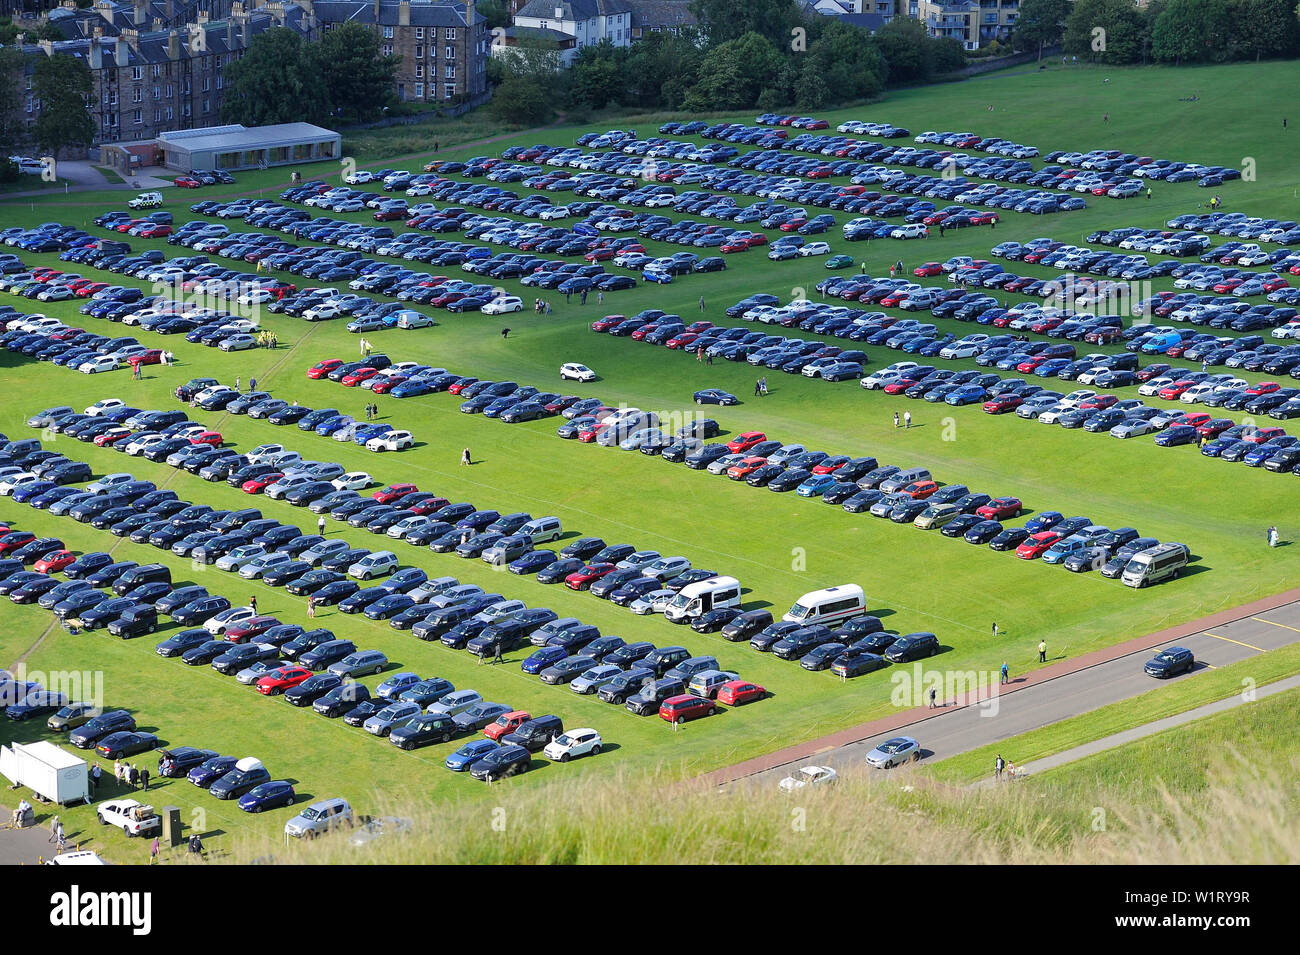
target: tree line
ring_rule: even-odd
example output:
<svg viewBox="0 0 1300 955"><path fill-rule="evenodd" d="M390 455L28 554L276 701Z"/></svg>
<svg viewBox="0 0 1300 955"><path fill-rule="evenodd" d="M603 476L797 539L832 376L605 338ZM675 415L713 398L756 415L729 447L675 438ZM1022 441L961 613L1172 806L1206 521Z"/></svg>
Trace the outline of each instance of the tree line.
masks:
<svg viewBox="0 0 1300 955"><path fill-rule="evenodd" d="M926 82L964 67L966 58L957 40L931 38L920 21L899 17L874 34L832 17L806 13L792 0L697 0L692 6L699 25L673 32L652 32L622 48L606 40L578 50L569 69L558 73L561 55L556 45L539 38L520 37L510 56L492 58L488 77L496 86L492 110L503 121L521 125L544 122L558 107L572 113L618 107L696 112L747 109L774 110L789 108L805 111L872 98L892 86Z"/></svg>
<svg viewBox="0 0 1300 955"><path fill-rule="evenodd" d="M1176 65L1215 63L1292 57L1300 53L1300 17L1293 0L1153 0L1141 7L1128 0L1023 0L1012 41L1021 50L1033 50L1060 43L1064 53L1091 62L1110 65L1157 63Z"/></svg>

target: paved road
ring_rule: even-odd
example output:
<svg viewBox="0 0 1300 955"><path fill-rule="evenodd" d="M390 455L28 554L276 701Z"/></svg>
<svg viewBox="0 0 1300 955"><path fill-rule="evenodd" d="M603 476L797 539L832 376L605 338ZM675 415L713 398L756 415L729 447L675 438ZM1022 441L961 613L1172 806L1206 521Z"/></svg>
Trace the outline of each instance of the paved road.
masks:
<svg viewBox="0 0 1300 955"><path fill-rule="evenodd" d="M1194 721L1228 711L1249 702L1242 693L1205 704L1183 712L1122 731L1016 767L1016 777L1042 772ZM1259 687L1249 701L1253 702L1281 693L1300 688L1300 676L1293 676ZM970 788L989 788L997 783L991 776L976 783Z"/></svg>
<svg viewBox="0 0 1300 955"><path fill-rule="evenodd" d="M1300 602L1294 602L1181 636L1136 646L1127 653L1041 682L1031 682L998 696L995 713L978 705L910 711L911 720L893 722L881 732L786 760L774 761L743 777L767 785L801 765L823 764L841 771L861 766L865 754L884 739L903 734L920 740L925 762L956 755L1143 693L1155 684L1142 671L1142 663L1158 649L1179 644L1192 650L1198 661L1195 671L1175 679L1194 679L1199 672L1250 658L1300 640ZM1003 754L1013 761L1015 754Z"/></svg>

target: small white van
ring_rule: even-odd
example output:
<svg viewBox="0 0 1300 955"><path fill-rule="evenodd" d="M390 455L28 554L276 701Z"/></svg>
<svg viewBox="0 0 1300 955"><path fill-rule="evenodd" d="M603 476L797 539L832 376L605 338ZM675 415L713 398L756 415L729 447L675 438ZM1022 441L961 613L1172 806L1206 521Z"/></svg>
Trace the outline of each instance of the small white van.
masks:
<svg viewBox="0 0 1300 955"><path fill-rule="evenodd" d="M562 536L563 530L560 518L552 516L547 516L532 520L522 525L516 533L529 537L534 545L557 540Z"/></svg>
<svg viewBox="0 0 1300 955"><path fill-rule="evenodd" d="M832 626L864 614L866 609L864 592L860 586L853 584L843 584L803 594L783 617L783 621L794 622L806 627L816 624Z"/></svg>
<svg viewBox="0 0 1300 955"><path fill-rule="evenodd" d="M1188 564L1188 553L1185 545L1174 543L1164 543L1137 553L1132 556L1122 572L1121 579L1125 585L1136 588L1140 588L1176 577Z"/></svg>
<svg viewBox="0 0 1300 955"><path fill-rule="evenodd" d="M678 592L668 604L664 612L665 618L672 622L687 622L711 610L741 606L741 588L737 579L729 576L721 576L688 585Z"/></svg>

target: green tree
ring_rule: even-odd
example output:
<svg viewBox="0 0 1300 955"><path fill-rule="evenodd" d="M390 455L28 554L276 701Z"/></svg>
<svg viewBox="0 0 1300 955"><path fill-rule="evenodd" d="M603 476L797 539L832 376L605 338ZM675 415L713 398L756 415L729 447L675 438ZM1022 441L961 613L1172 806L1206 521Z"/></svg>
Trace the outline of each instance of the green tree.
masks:
<svg viewBox="0 0 1300 955"><path fill-rule="evenodd" d="M476 14L486 22L489 29L503 28L509 26L511 22L511 18L505 4L500 0L481 0L475 5Z"/></svg>
<svg viewBox="0 0 1300 955"><path fill-rule="evenodd" d="M1297 38L1297 20L1294 10L1289 7L1288 0L1237 0L1232 11L1234 31L1241 55L1259 60L1265 57L1293 56L1300 45Z"/></svg>
<svg viewBox="0 0 1300 955"><path fill-rule="evenodd" d="M864 99L877 95L883 89L887 68L885 59L878 48L870 42L870 36L857 27L832 19L822 30L808 51L796 97L796 105L801 109L811 109L830 103Z"/></svg>
<svg viewBox="0 0 1300 955"><path fill-rule="evenodd" d="M90 146L95 133L94 121L87 107L87 99L93 91L92 75L85 62L64 53L38 58L33 75L33 96L40 101L40 111L33 129L34 139L46 155L58 157L64 149Z"/></svg>
<svg viewBox="0 0 1300 955"><path fill-rule="evenodd" d="M1061 42L1072 6L1071 0L1022 0L1012 36L1012 42L1019 49L1036 50L1041 61L1044 47Z"/></svg>
<svg viewBox="0 0 1300 955"><path fill-rule="evenodd" d="M0 182L15 182L19 175L17 167L8 157L19 152L26 143L27 133L22 110L23 73L25 66L23 54L13 47L1 47L0 52Z"/></svg>
<svg viewBox="0 0 1300 955"><path fill-rule="evenodd" d="M792 39L792 30L804 23L795 0L693 0L690 7L710 45L716 46L738 39L748 33L756 33L766 38L779 49L789 49Z"/></svg>
<svg viewBox="0 0 1300 955"><path fill-rule="evenodd" d="M566 94L565 85L568 79L561 71L561 59L558 47L554 41L540 36L520 35L508 54L496 57L489 77L496 83L490 110L497 120L520 126L541 124L551 118L554 103L563 101Z"/></svg>
<svg viewBox="0 0 1300 955"><path fill-rule="evenodd" d="M1068 20L1063 42L1064 52L1095 62L1114 65L1138 63L1144 55L1150 30L1150 13L1128 0L1075 0L1075 6Z"/></svg>
<svg viewBox="0 0 1300 955"><path fill-rule="evenodd" d="M582 48L572 62L569 71L569 94L570 104L595 109L624 104L626 93L626 62L628 55L627 48L615 47L607 37L599 43Z"/></svg>
<svg viewBox="0 0 1300 955"><path fill-rule="evenodd" d="M254 37L243 57L226 66L223 72L225 93L221 112L223 120L251 125L267 125L299 121L323 121L329 112L328 94L322 73L317 69L310 50L299 34L285 28L272 28Z"/></svg>
<svg viewBox="0 0 1300 955"><path fill-rule="evenodd" d="M664 31L652 31L629 47L623 67L624 73L625 105L675 109L680 107L687 91L696 81L699 69L705 54L694 31L689 29L679 33Z"/></svg>
<svg viewBox="0 0 1300 955"><path fill-rule="evenodd" d="M1158 61L1179 64L1189 62L1223 61L1233 57L1232 32L1232 13L1226 0L1171 0L1155 20L1152 29L1152 53Z"/></svg>
<svg viewBox="0 0 1300 955"><path fill-rule="evenodd" d="M376 32L358 23L346 23L328 32L312 49L315 68L323 78L330 105L337 111L349 114L359 121L379 115L383 109L395 103L395 78L401 60L399 56L382 54Z"/></svg>
<svg viewBox="0 0 1300 955"><path fill-rule="evenodd" d="M768 38L756 32L749 32L738 38L714 47L701 65L698 80L686 98L686 109L693 111L726 110L754 107L760 93L771 79L783 67L783 58Z"/></svg>

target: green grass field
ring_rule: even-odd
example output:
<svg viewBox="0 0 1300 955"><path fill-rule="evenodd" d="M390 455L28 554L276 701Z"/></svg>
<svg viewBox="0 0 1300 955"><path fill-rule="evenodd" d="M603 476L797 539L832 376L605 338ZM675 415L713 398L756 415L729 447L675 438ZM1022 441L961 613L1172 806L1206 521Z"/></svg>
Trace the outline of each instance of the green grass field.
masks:
<svg viewBox="0 0 1300 955"><path fill-rule="evenodd" d="M1277 522L1285 539L1300 539L1295 479L1202 459L1193 448L1166 449L983 415L978 409L905 402L918 425L904 434L891 424L904 401L844 385L770 374L771 396L712 413L729 433L753 429L837 453L874 454L883 462L928 465L939 480L1022 497L1031 510L1054 509L1190 545L1197 560L1185 578L1139 593L1093 575L1078 576L789 495L774 495L632 453L560 441L550 421L511 426L457 413L454 397L377 398L383 420L414 430L423 446L404 455L380 457L259 421L195 413L242 449L284 439L307 457L331 459L488 508L559 514L569 532L635 542L741 578L749 606L771 606L779 616L802 592L845 581L860 582L890 629L936 631L947 651L928 665L948 669L1029 669L1041 638L1053 657L1075 655L1296 585L1300 547L1264 548L1264 527ZM541 769L511 787L532 789L562 778L608 781L652 771L674 780L890 713L888 671L844 684L781 661L525 578L499 579L486 565L399 546L398 553L435 574L453 574L633 639L683 644L770 688L770 700L681 729L537 683L518 671L518 653L497 669L375 623L322 610L317 623L388 653L397 668L444 676L491 699L599 728L611 747L597 759ZM901 91L880 104L825 116L895 122L913 129L972 128L1053 149L1111 146L1154 155L1241 166L1251 156L1258 178L1220 189L1228 210L1295 218L1297 177L1285 131L1261 128L1241 102L1282 100L1295 84L1292 64L1202 69L1012 71L943 87ZM262 756L275 776L296 779L301 795L344 795L363 808L378 798L481 803L488 790L441 768L448 745L402 754L383 741L256 695L203 667L197 672L152 654L152 638L121 643L101 634L68 637L40 610L10 607L0 634L0 660L40 670L102 670L108 706L128 706L169 742ZM586 330L600 314L656 307L684 314L722 320L722 308L747 294L809 288L826 273L817 262L772 263L753 253L729 258L729 271L621 293L583 307L551 294L555 312L544 318L441 314L436 329L368 334L377 350L487 378L506 378L559 391L558 364L583 360L602 377L571 392L651 408L688 412L691 392L706 386L751 393L754 370L722 361L706 369L686 357ZM322 357L355 357L358 342L337 323L310 325L268 314L262 323L284 342L280 350L229 354L142 332L139 339L173 349L180 363L132 383L124 372L90 377L0 352L0 431L26 438L25 418L39 408L116 396L142 407L175 407L170 390L192 375L249 379L303 404L360 413L367 396L303 376ZM921 242L846 246L878 275L899 255L908 266L957 254L986 255L995 242L1046 234L1071 242L1094 228L1156 224L1207 201L1208 190L1157 183L1153 200L1092 200L1086 212L1039 218L1007 213L996 231L970 230ZM240 600L249 591L285 622L306 622L303 602L79 525L0 498L0 517L87 551L113 546L122 559L168 561L178 576ZM99 473L127 469L218 508L253 504L245 494L160 466L60 438ZM80 223L124 202L123 192L0 203L5 224ZM168 783L154 800L207 812L192 824L209 832L278 832L286 812L254 821L182 783ZM168 207L183 221L193 200L230 194L276 195L288 171L245 174L227 192L168 190ZM441 157L494 153L514 142L571 143L578 130L554 126L476 147L442 148ZM256 502L269 514L311 528L315 516L278 502ZM112 327L61 303L43 311L98 331ZM372 536L332 524L330 532L375 547ZM882 348L870 352L875 368L902 357ZM43 736L43 724L17 727L19 740ZM70 817L98 841L89 811ZM479 463L469 470L456 466L465 445ZM27 256L29 264L57 264L57 256ZM307 176L338 174L323 166L303 168ZM1178 102L1194 88L1198 103Z"/></svg>

